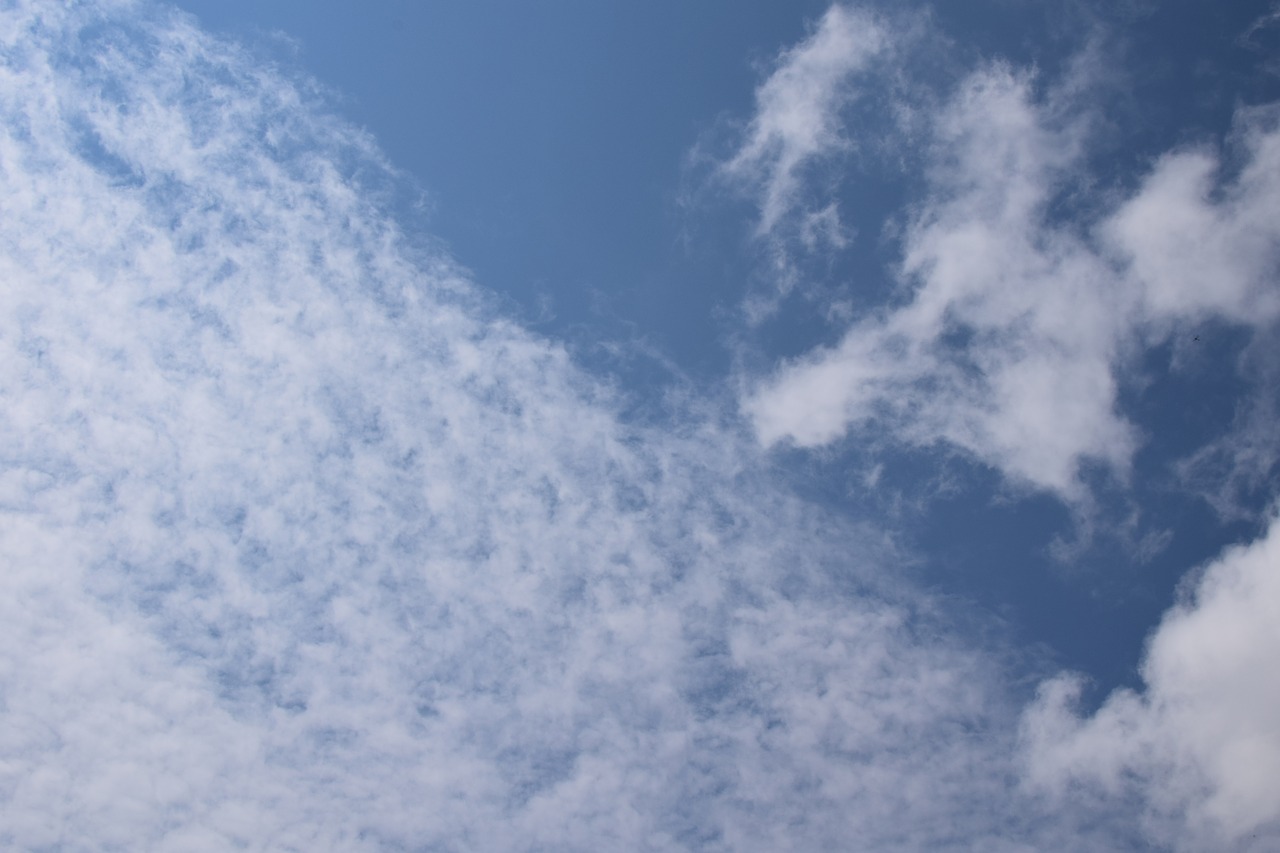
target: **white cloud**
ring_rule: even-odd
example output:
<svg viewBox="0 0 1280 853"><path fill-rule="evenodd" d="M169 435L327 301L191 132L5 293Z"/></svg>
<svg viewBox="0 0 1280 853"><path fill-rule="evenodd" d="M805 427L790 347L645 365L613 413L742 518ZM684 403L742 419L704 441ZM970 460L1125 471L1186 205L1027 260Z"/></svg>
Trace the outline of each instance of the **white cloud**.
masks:
<svg viewBox="0 0 1280 853"><path fill-rule="evenodd" d="M1067 675L1047 683L1023 722L1032 784L1059 798L1081 796L1071 783L1086 782L1112 798L1136 792L1145 800L1154 832L1179 849L1266 849L1280 838L1280 804L1275 795L1280 778L1280 677L1274 664L1280 645L1280 524L1273 521L1265 535L1254 543L1229 550L1204 570L1188 600L1171 609L1151 637L1142 669L1144 692L1114 692L1095 713L1082 718L1075 709L1083 683Z"/></svg>
<svg viewBox="0 0 1280 853"><path fill-rule="evenodd" d="M756 111L734 152L716 167L720 183L746 190L759 207L754 235L766 246L769 286L744 301L744 317L755 326L772 316L781 302L803 279L796 259L849 245L854 231L843 223L839 204L827 198L814 205L812 186L829 182L840 172L840 160L855 150L854 136L847 131L845 114L856 101L874 92L876 84L862 75L892 44L887 27L878 16L862 9L833 4L805 40L780 55L772 72L755 92Z"/></svg>
<svg viewBox="0 0 1280 853"><path fill-rule="evenodd" d="M1265 322L1280 315L1280 292L1275 278L1280 252L1280 133L1276 128L1276 109L1241 112L1239 134L1246 161L1239 174L1222 183L1220 158L1211 150L1176 151L1161 158L1138 192L1103 225L1103 232L1127 262L1128 284L1141 289L1146 317L1159 320L1199 319L1218 316L1242 324Z"/></svg>
<svg viewBox="0 0 1280 853"><path fill-rule="evenodd" d="M1136 190L1101 217L1067 222L1056 209L1084 188L1090 110L1087 104L1089 66L1086 62L1063 84L1037 95L1032 77L1000 64L985 66L964 80L934 122L928 162L928 193L911 208L896 274L906 299L854 320L839 343L788 361L750 388L742 403L765 445L786 441L809 448L872 428L918 446L947 441L1003 472L1012 481L1081 500L1080 465L1093 460L1122 478L1140 440L1117 406L1117 389L1127 358L1185 324L1212 318L1261 328L1280 316L1280 292L1274 277L1280 243L1280 132L1271 112L1243 113L1239 137L1244 164L1238 174L1223 174L1219 156L1208 150L1174 151L1159 162Z"/></svg>
<svg viewBox="0 0 1280 853"><path fill-rule="evenodd" d="M769 235L801 202L804 169L849 147L850 141L841 122L840 111L859 94L850 79L886 48L886 32L872 15L862 10L832 5L809 37L782 55L775 70L756 91L756 111L739 149L721 167L726 176L758 186L760 193L760 215L756 232L761 236Z"/></svg>
<svg viewBox="0 0 1280 853"><path fill-rule="evenodd" d="M570 363L563 349L487 312L475 290L447 261L415 249L375 205L383 165L368 139L318 109L303 87L160 10L25 2L0 13L0 282L0 564L0 845L11 848L205 850L548 849L836 849L855 837L873 849L997 849L1074 827L1069 820L1028 819L1010 787L1014 714L991 664L956 637L924 598L874 579L888 557L873 538L774 489L744 437L698 422L629 427L607 389Z"/></svg>
<svg viewBox="0 0 1280 853"><path fill-rule="evenodd" d="M627 425L607 387L573 365L563 349L496 316L453 265L413 245L376 206L386 169L369 139L326 114L299 84L151 6L26 2L0 12L0 480L0 843L11 849L298 850L495 849L823 849L932 850L1125 849L1124 819L1043 808L1016 788L1016 713L996 664L962 640L926 596L880 576L895 556L872 535L804 504L772 485L749 440L705 421L679 418L661 428Z"/></svg>
<svg viewBox="0 0 1280 853"><path fill-rule="evenodd" d="M1241 407L1234 433L1212 441L1184 462L1182 474L1215 480L1204 491L1246 489L1266 480L1276 459L1270 361L1280 309L1280 128L1274 108L1242 110L1223 151L1203 146L1169 151L1127 192L1106 200L1090 194L1088 168L1091 121L1087 63L1056 87L997 62L966 77L932 121L925 195L908 208L897 269L898 299L851 321L839 342L788 361L751 388L741 402L762 443L818 447L850 436L925 446L942 442L961 448L1016 482L1083 502L1082 465L1097 461L1122 478L1142 438L1116 406L1124 371L1144 349L1206 322L1248 333L1242 372L1262 389ZM1142 669L1143 691L1116 690L1094 714L1079 713L1083 679L1065 675L1047 682L1022 721L1026 789L1028 814L1088 815L1111 828L1105 837L1178 850L1265 850L1280 840L1280 716L1280 681L1271 662L1280 651L1280 521L1255 543L1228 551L1188 583L1192 597L1170 610L1151 638ZM800 228L828 196L798 194L786 215ZM819 127L838 120L840 99L834 95ZM1217 499L1226 513L1236 497L1225 492ZM1077 836L1066 849L1093 849Z"/></svg>

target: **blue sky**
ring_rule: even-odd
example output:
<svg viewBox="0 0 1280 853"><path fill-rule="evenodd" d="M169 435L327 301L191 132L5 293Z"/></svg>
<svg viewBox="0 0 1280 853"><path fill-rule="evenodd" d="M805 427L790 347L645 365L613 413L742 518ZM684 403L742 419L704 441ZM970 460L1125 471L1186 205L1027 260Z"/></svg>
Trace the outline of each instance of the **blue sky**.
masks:
<svg viewBox="0 0 1280 853"><path fill-rule="evenodd" d="M1280 530L1275 520L1280 374L1280 13L1272 3L679 4L507 3L85 2L59 7L20 1L0 11L0 241L1 549L0 842L17 850L1271 850L1279 840Z"/></svg>

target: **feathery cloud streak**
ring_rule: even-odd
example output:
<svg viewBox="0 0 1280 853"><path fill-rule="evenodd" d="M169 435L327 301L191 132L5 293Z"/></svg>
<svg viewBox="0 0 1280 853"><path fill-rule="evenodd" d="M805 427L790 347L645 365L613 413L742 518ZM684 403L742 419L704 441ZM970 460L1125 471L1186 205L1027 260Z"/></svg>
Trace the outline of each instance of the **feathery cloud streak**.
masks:
<svg viewBox="0 0 1280 853"><path fill-rule="evenodd" d="M756 185L761 195L757 235L768 236L802 202L803 170L851 145L840 120L841 109L860 94L850 83L851 76L864 68L886 48L886 33L872 15L863 11L836 5L830 7L809 39L782 54L778 67L756 92L757 108L738 151L721 168L727 177Z"/></svg>
<svg viewBox="0 0 1280 853"><path fill-rule="evenodd" d="M755 294L746 304L747 319L758 324L775 312L780 301L799 280L796 256L848 244L850 233L842 222L838 203L824 199L814 205L810 185L825 178L824 173L838 167L837 161L856 146L845 127L841 112L863 96L857 76L894 47L888 31L875 15L863 9L832 5L807 39L781 54L774 71L755 93L756 110L735 153L717 168L717 178L728 186L741 186L757 198L758 215L754 235L765 243L777 293Z"/></svg>

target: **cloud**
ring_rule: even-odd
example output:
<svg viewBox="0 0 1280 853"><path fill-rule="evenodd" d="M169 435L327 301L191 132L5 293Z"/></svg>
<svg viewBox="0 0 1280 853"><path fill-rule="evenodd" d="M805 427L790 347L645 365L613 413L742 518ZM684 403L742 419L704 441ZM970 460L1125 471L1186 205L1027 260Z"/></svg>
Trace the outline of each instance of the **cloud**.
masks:
<svg viewBox="0 0 1280 853"><path fill-rule="evenodd" d="M1186 600L1171 609L1151 636L1142 668L1144 691L1117 690L1092 714L1081 716L1076 708L1084 684L1078 677L1064 676L1047 683L1023 722L1032 784L1059 799L1085 797L1072 783L1085 783L1102 795L1114 798L1135 793L1145 802L1154 835L1181 849L1228 849L1224 844L1236 841L1241 849L1262 849L1280 836L1280 811L1274 793L1280 774L1280 726L1273 711L1280 702L1280 681L1273 663L1280 647L1280 523L1273 521L1260 540L1229 550L1205 569Z"/></svg>
<svg viewBox="0 0 1280 853"><path fill-rule="evenodd" d="M808 38L782 54L774 71L756 91L756 110L739 148L721 167L727 177L759 187L760 211L757 232L761 237L770 234L801 203L805 169L850 147L851 143L840 120L840 111L861 93L851 83L852 76L879 55L887 46L886 30L868 11L833 4ZM829 219L834 209L827 206L820 215Z"/></svg>
<svg viewBox="0 0 1280 853"><path fill-rule="evenodd" d="M819 850L858 844L876 850L1134 849L1132 820L1101 808L1059 809L1018 788L1018 704L1000 658L966 639L943 604L893 577L902 558L875 533L802 502L776 483L752 438L686 413L652 425L630 422L609 384L574 364L563 347L505 320L452 262L408 236L383 210L397 179L367 136L331 116L309 86L200 31L189 19L143 4L17 2L0 14L0 397L0 843L9 848L208 850L602 849Z"/></svg>
<svg viewBox="0 0 1280 853"><path fill-rule="evenodd" d="M1257 517L1257 506L1266 504L1271 497L1269 491L1280 456L1280 439L1273 427L1280 415L1280 332L1275 326L1257 333L1239 357L1239 370L1255 391L1237 406L1229 430L1176 462L1175 470L1180 481L1206 499L1220 517L1232 520L1251 520Z"/></svg>
<svg viewBox="0 0 1280 853"><path fill-rule="evenodd" d="M1000 470L1010 481L1079 501L1085 497L1081 466L1099 465L1123 480L1141 437L1118 407L1118 390L1133 355L1193 324L1212 320L1263 329L1280 314L1280 293L1274 282L1280 234L1277 217L1280 132L1272 110L1241 111L1233 144L1239 150L1237 169L1211 148L1178 149L1161 158L1128 197L1103 200L1089 187L1090 129L1097 117L1088 99L1098 62L1088 53L1062 81L1038 84L1033 75L997 62L980 67L961 82L932 121L923 165L927 189L908 209L894 274L900 297L851 321L838 344L813 349L752 382L741 403L765 446L785 441L804 448L830 444L847 435L892 435L909 445L949 444ZM839 96L824 99L828 111L811 119L820 130L837 121Z"/></svg>
<svg viewBox="0 0 1280 853"><path fill-rule="evenodd" d="M780 55L770 76L755 90L756 111L732 152L716 165L715 183L743 191L758 205L755 236L764 245L769 267L769 289L752 294L745 304L745 319L756 326L776 312L782 298L803 281L799 259L848 246L854 231L843 223L839 203L829 199L813 204L813 185L828 182L840 171L840 161L858 146L846 126L850 107L876 89L878 81L869 80L865 73L894 43L889 28L877 15L865 9L832 5L805 40Z"/></svg>
<svg viewBox="0 0 1280 853"><path fill-rule="evenodd" d="M187 19L148 5L15 3L0 15L0 280L5 281L0 335L0 843L13 849L142 847L155 850L640 849L841 849L854 837L874 849L997 849L1080 829L1067 818L1028 817L1011 788L1015 713L997 665L963 639L928 597L885 579L896 558L877 536L801 502L774 484L748 438L691 417L651 426L628 423L608 385L573 364L563 348L503 320L453 264L405 236L380 207L395 179L368 137L328 115L308 86L201 32Z"/></svg>
<svg viewBox="0 0 1280 853"><path fill-rule="evenodd" d="M1280 162L1280 137L1275 109L1243 110L1238 117L1240 142L1245 162L1237 174L1222 182L1223 165L1214 151L1201 149L1175 151L1161 158L1138 191L1102 225L1102 234L1126 262L1127 284L1141 291L1143 318L1154 321L1199 320L1216 317L1244 325L1266 323L1280 314L1280 288L1275 287L1275 271L1280 261L1280 229L1274 217L1280 206L1280 180L1275 171Z"/></svg>
<svg viewBox="0 0 1280 853"><path fill-rule="evenodd" d="M926 188L902 213L903 228L889 233L900 252L891 272L898 290L887 302L850 320L838 341L784 362L751 384L741 403L762 444L819 447L845 440L959 447L1019 486L1045 490L1077 504L1089 501L1086 469L1104 469L1123 481L1143 439L1119 404L1127 372L1151 348L1203 329L1226 329L1244 339L1239 376L1253 385L1230 434L1211 440L1176 466L1228 514L1242 503L1237 491L1256 501L1275 462L1273 370L1276 319L1280 314L1280 124L1275 106L1240 109L1224 144L1178 147L1156 158L1131 186L1102 193L1092 184L1097 108L1090 101L1100 69L1097 54L1086 54L1061 80L1046 80L1002 62L987 62L964 77L932 118L920 167ZM1280 650L1276 565L1280 564L1280 522L1273 522L1258 541L1230 550L1184 583L1189 598L1171 609L1150 639L1142 669L1143 691L1117 690L1093 714L1080 711L1085 679L1067 674L1047 681L1021 721L1026 814L1088 815L1108 827L1105 838L1170 849L1270 850L1280 833L1280 813L1274 793L1280 776L1279 682L1269 663ZM803 228L837 193L801 187L769 226L770 234ZM839 126L843 100L832 93L815 128ZM892 61L904 54L887 42L876 59ZM860 83L841 77L835 84L855 98ZM1087 850L1077 835L1067 847Z"/></svg>
<svg viewBox="0 0 1280 853"><path fill-rule="evenodd" d="M1108 366L1116 346L1114 324L1128 310L1122 295L1105 288L1106 268L1073 234L1044 227L1045 208L1076 154L1073 135L1051 129L1030 99L1028 79L998 65L968 79L938 122L931 196L914 217L905 240L900 273L913 290L906 304L857 320L835 347L803 356L760 385L744 403L766 445L785 439L804 447L830 443L858 425L888 422L910 441L925 445L941 439L963 447L1018 479L1065 492L1073 487L1076 460L1088 453L1122 465L1134 444L1129 428L1113 414L1115 383Z"/></svg>

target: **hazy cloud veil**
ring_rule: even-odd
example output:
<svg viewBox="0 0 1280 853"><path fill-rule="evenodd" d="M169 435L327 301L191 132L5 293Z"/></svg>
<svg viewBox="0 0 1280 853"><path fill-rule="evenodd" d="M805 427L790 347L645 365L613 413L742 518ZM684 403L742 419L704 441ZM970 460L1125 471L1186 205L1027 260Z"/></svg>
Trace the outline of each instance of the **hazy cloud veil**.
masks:
<svg viewBox="0 0 1280 853"><path fill-rule="evenodd" d="M616 417L610 392L570 364L563 350L486 313L470 286L447 262L411 248L377 206L385 169L366 137L320 112L306 90L177 16L132 3L14 4L0 16L0 214L3 218L0 412L3 588L0 598L0 842L14 849L838 849L853 832L884 848L946 843L972 816L986 783L975 784L990 714L983 663L940 638L926 604L894 602L865 582L876 548L767 487L732 434L627 426Z"/></svg>
<svg viewBox="0 0 1280 853"><path fill-rule="evenodd" d="M1105 801L1074 812L1043 799L1064 775L1021 786L1018 744L1032 740L993 658L957 639L927 597L875 579L893 554L867 532L823 514L772 485L752 438L678 414L662 425L628 423L611 388L572 364L564 349L497 316L456 266L409 241L386 212L384 189L395 180L368 137L328 115L308 87L163 9L129 2L18 2L0 10L0 845L17 850L550 850L1125 849L1137 830ZM1215 812L1250 831L1274 814L1257 805ZM1088 742L1090 730L1055 704L1042 720ZM774 183L778 217L791 190Z"/></svg>

